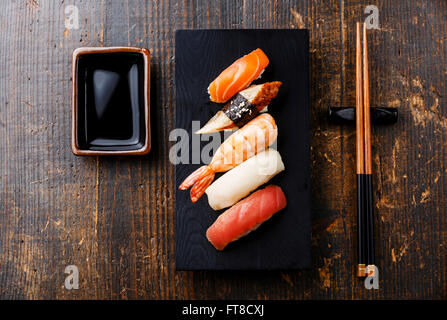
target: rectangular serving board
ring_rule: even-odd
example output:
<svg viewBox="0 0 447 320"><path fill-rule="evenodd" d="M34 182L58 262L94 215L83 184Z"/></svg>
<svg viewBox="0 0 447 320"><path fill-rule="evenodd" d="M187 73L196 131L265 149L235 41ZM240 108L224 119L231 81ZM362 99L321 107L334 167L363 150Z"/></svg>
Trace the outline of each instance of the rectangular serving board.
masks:
<svg viewBox="0 0 447 320"><path fill-rule="evenodd" d="M308 30L291 30L177 30L175 36L175 86L176 98L175 127L188 131L188 137L183 139L177 138L174 144L192 150L192 121L200 121L200 125L204 124L223 106L210 102L207 87L220 73L237 59L257 48L261 48L270 59L270 63L261 78L253 83L259 83L276 80L284 82L278 95L269 106L269 113L275 118L278 128L278 139L276 148L280 152L286 169L269 182L278 185L283 189L288 201L287 207L248 235L230 244L222 251L217 251L206 239L206 230L224 210L216 212L208 204L206 193L195 205L190 200L189 191L178 191L179 184L192 172L204 163L197 164L198 152L189 155L187 163L180 163L175 166L176 185L175 204L175 262L177 270L243 270L302 269L311 267L311 207L309 121L309 97ZM210 141L200 141L201 151ZM203 135L203 139L210 135Z"/></svg>

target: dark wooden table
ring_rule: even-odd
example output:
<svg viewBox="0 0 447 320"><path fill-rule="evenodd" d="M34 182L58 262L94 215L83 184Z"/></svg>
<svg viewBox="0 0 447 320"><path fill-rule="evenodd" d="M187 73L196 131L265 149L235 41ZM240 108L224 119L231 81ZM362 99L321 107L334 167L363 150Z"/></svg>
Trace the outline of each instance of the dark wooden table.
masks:
<svg viewBox="0 0 447 320"><path fill-rule="evenodd" d="M399 122L392 126L378 126L373 129L373 138L377 263L380 269L380 290L366 290L362 281L354 277L356 262L356 231L355 134L353 126L330 125L326 117L327 105L355 105L354 22L365 20L367 1L130 1L90 1L12 0L0 2L0 297L6 299L134 299L188 299L231 298L272 299L447 298L446 262L447 238L447 142L446 138L447 122L447 2L443 0L409 1L375 1L379 11L379 29L370 31L371 104L399 107ZM313 223L313 269L293 272L179 272L174 271L174 168L169 161L169 133L174 127L174 30L183 28L309 28L310 32ZM76 157L70 151L71 56L73 49L82 46L107 46L126 45L147 47L152 53L152 127L154 147L147 157ZM65 290L66 265L77 265L80 273L79 290ZM79 29L65 29L65 7L73 3L79 10Z"/></svg>

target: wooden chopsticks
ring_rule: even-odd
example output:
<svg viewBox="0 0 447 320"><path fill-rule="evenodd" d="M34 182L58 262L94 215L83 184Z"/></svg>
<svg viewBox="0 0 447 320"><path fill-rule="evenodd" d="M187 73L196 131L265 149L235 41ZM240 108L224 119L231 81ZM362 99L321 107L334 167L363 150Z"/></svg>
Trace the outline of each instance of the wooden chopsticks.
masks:
<svg viewBox="0 0 447 320"><path fill-rule="evenodd" d="M361 23L357 23L356 27L356 153L357 193L357 212L358 234L358 258L357 277L363 277L373 274L375 270L374 259L374 240L372 182L371 130L370 104L369 95L368 51L367 44L367 36L366 25ZM361 31L363 31L363 46L361 39Z"/></svg>

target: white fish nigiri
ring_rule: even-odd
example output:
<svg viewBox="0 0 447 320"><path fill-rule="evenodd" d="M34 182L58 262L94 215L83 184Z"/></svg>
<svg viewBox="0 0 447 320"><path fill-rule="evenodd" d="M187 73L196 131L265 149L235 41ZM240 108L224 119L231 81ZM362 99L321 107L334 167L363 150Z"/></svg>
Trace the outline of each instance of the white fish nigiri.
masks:
<svg viewBox="0 0 447 320"><path fill-rule="evenodd" d="M277 174L285 169L283 162L278 151L269 148L244 162L227 172L209 186L206 190L209 204L214 210L218 210L229 207L237 202L259 187L267 182Z"/></svg>

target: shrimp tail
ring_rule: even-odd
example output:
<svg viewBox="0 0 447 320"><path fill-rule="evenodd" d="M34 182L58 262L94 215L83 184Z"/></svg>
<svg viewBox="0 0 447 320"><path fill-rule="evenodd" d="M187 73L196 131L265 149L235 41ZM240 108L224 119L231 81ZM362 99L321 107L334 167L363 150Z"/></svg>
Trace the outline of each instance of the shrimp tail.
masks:
<svg viewBox="0 0 447 320"><path fill-rule="evenodd" d="M205 176L195 183L190 192L191 201L194 203L198 201L198 200L205 192L214 179L215 174L213 173L215 172L211 172L209 175Z"/></svg>
<svg viewBox="0 0 447 320"><path fill-rule="evenodd" d="M207 188L211 183L214 179L215 174L211 167L206 165L199 168L188 176L179 187L180 190L186 190L192 187L190 194L192 202L196 202L203 194Z"/></svg>

